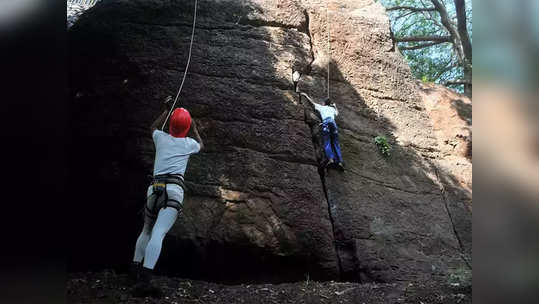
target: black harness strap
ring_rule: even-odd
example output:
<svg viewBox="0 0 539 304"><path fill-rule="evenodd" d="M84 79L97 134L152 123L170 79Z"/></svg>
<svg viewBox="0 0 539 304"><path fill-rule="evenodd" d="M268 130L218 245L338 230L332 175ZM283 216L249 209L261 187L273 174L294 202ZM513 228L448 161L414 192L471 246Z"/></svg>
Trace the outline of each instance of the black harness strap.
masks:
<svg viewBox="0 0 539 304"><path fill-rule="evenodd" d="M170 207L175 208L178 212L182 212L182 206L181 202L173 199L169 199L166 187L167 184L174 184L178 185L183 189L185 194L187 189L184 183L183 179L183 175L179 174L166 174L154 176L152 184L153 186L153 192L147 201L145 210L147 216L153 220L157 218L157 215L160 209L165 209L163 208Z"/></svg>
<svg viewBox="0 0 539 304"><path fill-rule="evenodd" d="M147 207L145 208L146 214L146 215L152 219L156 219L157 215L150 209Z"/></svg>
<svg viewBox="0 0 539 304"><path fill-rule="evenodd" d="M179 201L170 199L168 199L165 207L171 207L176 209L179 213L182 212L182 205Z"/></svg>

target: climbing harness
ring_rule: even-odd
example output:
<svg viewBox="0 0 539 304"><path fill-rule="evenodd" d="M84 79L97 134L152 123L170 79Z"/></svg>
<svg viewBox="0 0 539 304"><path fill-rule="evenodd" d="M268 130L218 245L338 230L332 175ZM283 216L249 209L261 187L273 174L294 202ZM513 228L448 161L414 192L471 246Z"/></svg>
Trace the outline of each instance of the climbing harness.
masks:
<svg viewBox="0 0 539 304"><path fill-rule="evenodd" d="M183 189L185 194L187 189L184 183L183 175L179 174L164 174L154 176L152 184L152 193L148 199L145 208L145 214L153 220L157 218L159 210L169 207L175 208L178 212L182 212L182 206L181 202L173 199L169 199L166 188L166 184L175 184L179 186Z"/></svg>
<svg viewBox="0 0 539 304"><path fill-rule="evenodd" d="M162 127L161 125L161 130L163 130L177 102L185 81L190 62L191 59L192 49L196 25L197 7L197 0L195 0L194 14L193 19L192 33L190 43L188 58L186 66L181 84L179 89L176 95L175 100L170 110L167 115L166 119L164 121Z"/></svg>

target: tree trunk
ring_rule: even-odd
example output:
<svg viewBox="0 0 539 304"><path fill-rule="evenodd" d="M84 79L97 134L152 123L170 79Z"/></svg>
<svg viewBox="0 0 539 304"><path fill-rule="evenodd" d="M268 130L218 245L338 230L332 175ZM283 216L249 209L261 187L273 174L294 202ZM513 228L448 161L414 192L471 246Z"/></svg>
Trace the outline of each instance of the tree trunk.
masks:
<svg viewBox="0 0 539 304"><path fill-rule="evenodd" d="M467 20L465 2L464 0L454 0L455 7L457 15L457 25L458 31L462 45L464 58L463 57L464 76L465 80L469 81L470 84L464 84L464 94L470 98L472 98L472 83L471 85L472 77L472 44L470 40L467 28Z"/></svg>
<svg viewBox="0 0 539 304"><path fill-rule="evenodd" d="M457 14L457 24L458 30L462 44L465 57L467 61L471 64L472 60L472 44L470 40L467 28L467 20L465 2L464 0L456 0L454 1Z"/></svg>
<svg viewBox="0 0 539 304"><path fill-rule="evenodd" d="M466 64L464 67L464 79L469 82L468 84L464 84L464 94L471 99L472 99L472 69L470 65Z"/></svg>

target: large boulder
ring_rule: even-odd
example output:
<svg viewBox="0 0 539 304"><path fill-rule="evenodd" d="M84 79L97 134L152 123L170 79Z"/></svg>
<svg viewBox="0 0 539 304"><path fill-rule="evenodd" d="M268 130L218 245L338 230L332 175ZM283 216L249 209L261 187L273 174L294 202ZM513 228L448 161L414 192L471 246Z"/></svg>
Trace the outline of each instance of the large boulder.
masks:
<svg viewBox="0 0 539 304"><path fill-rule="evenodd" d="M471 213L467 208L471 199L471 190L455 184L455 177L442 166L443 156L421 95L406 63L391 39L389 21L382 6L370 0L329 2L328 11L314 1L307 1L314 54L320 54L313 62L312 76L301 89L323 97L327 88L324 78L328 61L327 50L327 32L329 19L331 53L330 70L330 95L339 106L341 114L337 120L340 130L340 139L347 170L343 173L331 170L325 174L325 185L332 216L338 257L343 278L353 280L393 281L426 278L468 267L471 247L461 245L461 239L471 239ZM373 144L373 138L379 135L386 136L393 147L390 159L384 159ZM463 229L456 229L457 220Z"/></svg>
<svg viewBox="0 0 539 304"><path fill-rule="evenodd" d="M382 6L371 0L331 2L327 8L317 1L199 0L191 63L178 105L188 108L196 119L207 149L191 158L186 175L189 190L184 201L184 216L180 218L165 241L158 269L192 277L232 281L245 279L276 280L296 280L305 278L388 281L426 279L464 267L469 249L458 242L471 236L471 231L455 229L453 210L459 209L458 221L470 223L469 192L453 182L449 196L446 185L455 178L438 163L442 158L439 145L410 70L390 39L389 21ZM128 263L141 222L136 214L143 204L154 153L149 127L159 113L163 97L176 94L187 60L195 1L117 0L101 2L83 15L69 31L70 94L73 132L71 166L77 177L70 186L75 203L83 208L84 216L72 222L79 237L72 243L71 268ZM331 71L330 94L341 110L337 121L347 171L319 171L320 151L319 118L299 100L290 81L292 69L304 71L299 88L318 100L326 95L327 35L327 14L330 19ZM376 135L385 135L393 146L392 157L384 159L372 141Z"/></svg>

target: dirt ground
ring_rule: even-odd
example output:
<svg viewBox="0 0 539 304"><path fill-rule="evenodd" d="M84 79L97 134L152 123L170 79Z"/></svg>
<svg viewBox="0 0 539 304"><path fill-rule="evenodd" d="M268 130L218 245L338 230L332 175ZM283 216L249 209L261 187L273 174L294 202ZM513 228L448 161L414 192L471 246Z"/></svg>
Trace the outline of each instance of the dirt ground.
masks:
<svg viewBox="0 0 539 304"><path fill-rule="evenodd" d="M113 271L100 271L102 272L74 273L68 274L67 289L67 303L168 303L172 304L189 303L198 303L202 304L217 303L227 304L240 303L272 303L303 303L307 304L340 303L344 304L351 303L365 304L378 303L412 303L416 304L451 303L472 303L471 296L471 288L462 288L448 284L433 281L423 284L407 283L381 284L364 284L329 281L325 282L305 281L292 283L272 284L256 284L226 285L194 280L156 276L153 282L162 288L164 295L161 299L147 298L136 298L131 296L131 287L126 274L118 274Z"/></svg>

